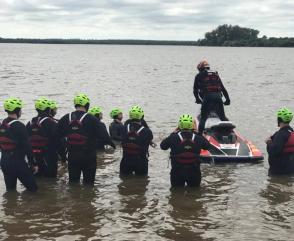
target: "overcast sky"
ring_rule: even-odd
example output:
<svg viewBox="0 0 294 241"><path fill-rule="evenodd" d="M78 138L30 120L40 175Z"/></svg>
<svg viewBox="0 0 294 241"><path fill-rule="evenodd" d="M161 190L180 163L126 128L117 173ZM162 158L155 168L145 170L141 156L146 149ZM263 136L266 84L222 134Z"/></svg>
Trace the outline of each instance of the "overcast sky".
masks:
<svg viewBox="0 0 294 241"><path fill-rule="evenodd" d="M205 33L222 24L229 24L258 29L264 35L277 37L286 36L294 37L294 0L196 0L146 0L142 1L136 0L0 0L0 37L50 38L71 38L94 39L147 39L170 40L196 40L203 37Z"/></svg>

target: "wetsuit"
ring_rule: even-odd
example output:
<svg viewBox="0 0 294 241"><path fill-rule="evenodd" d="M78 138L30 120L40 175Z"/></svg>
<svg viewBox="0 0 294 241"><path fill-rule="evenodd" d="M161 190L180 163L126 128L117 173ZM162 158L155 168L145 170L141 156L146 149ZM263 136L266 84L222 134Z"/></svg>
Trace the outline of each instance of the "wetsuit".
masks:
<svg viewBox="0 0 294 241"><path fill-rule="evenodd" d="M111 143L110 138L106 130L98 119L95 117L82 111L76 111L62 117L58 123L58 132L59 138L66 138L67 147L68 151L68 160L69 182L79 182L81 174L83 172L83 183L93 185L95 180L96 170L97 165L96 161L97 139L102 140L102 143L106 144Z"/></svg>
<svg viewBox="0 0 294 241"><path fill-rule="evenodd" d="M115 145L112 140L107 138L107 140L106 138L107 143L104 142L106 141L100 138L97 141L97 150L99 150L101 151L105 150L105 145L115 146ZM107 128L105 124L104 122L103 124L103 122L99 120L101 124L101 128L102 128L105 130L103 131L107 133Z"/></svg>
<svg viewBox="0 0 294 241"><path fill-rule="evenodd" d="M272 141L267 143L267 149L269 156L268 160L269 162L270 167L269 172L271 174L287 174L294 173L294 138L293 129L289 126L285 126L276 132L271 138ZM291 134L293 136L290 138Z"/></svg>
<svg viewBox="0 0 294 241"><path fill-rule="evenodd" d="M118 144L121 143L122 139L122 135L124 127L123 123L115 119L114 119L112 123L109 126L109 133L112 140Z"/></svg>
<svg viewBox="0 0 294 241"><path fill-rule="evenodd" d="M170 155L172 168L170 174L170 179L172 187L179 186L185 186L185 182L189 186L199 186L201 182L201 176L200 163L199 156L201 149L207 149L210 147L210 143L203 137L191 131L178 131L180 132L173 133L168 137L161 142L160 147L164 150L171 149Z"/></svg>
<svg viewBox="0 0 294 241"><path fill-rule="evenodd" d="M222 99L223 94L226 100L225 104L228 105L230 104L230 99L228 93L223 84L217 72L205 69L197 74L195 78L193 92L196 99L196 103L202 103L201 110L201 117L199 125L198 132L202 134L205 127L205 123L211 111L215 111L219 117L223 122L228 120L225 115L224 110L224 106Z"/></svg>
<svg viewBox="0 0 294 241"><path fill-rule="evenodd" d="M26 127L28 132L31 145L33 150L33 154L39 168L37 176L55 177L57 176L58 156L58 152L63 160L66 160L64 143L58 139L57 134L57 122L52 118L45 115L40 115L35 117L29 122L28 122Z"/></svg>
<svg viewBox="0 0 294 241"><path fill-rule="evenodd" d="M122 140L123 156L120 165L120 174L125 175L132 174L134 171L136 175L148 175L148 157L147 159L149 145L153 138L152 131L148 128L144 127L140 122L136 122L131 120L127 120L123 130Z"/></svg>
<svg viewBox="0 0 294 241"><path fill-rule="evenodd" d="M28 138L28 134L24 124L17 120L10 118L6 118L1 125L0 130L0 146L2 154L1 157L1 169L2 169L7 190L16 190L17 179L21 180L20 181L28 190L33 192L37 190L37 185L34 177L30 168L25 160L25 156L27 156L30 167L31 166L35 165L30 144Z"/></svg>

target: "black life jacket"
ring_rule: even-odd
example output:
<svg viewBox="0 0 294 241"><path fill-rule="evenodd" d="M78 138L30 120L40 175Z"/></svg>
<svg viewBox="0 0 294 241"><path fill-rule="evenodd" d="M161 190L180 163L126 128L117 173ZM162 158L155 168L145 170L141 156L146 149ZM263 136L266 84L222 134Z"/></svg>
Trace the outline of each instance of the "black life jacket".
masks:
<svg viewBox="0 0 294 241"><path fill-rule="evenodd" d="M287 142L286 143L283 149L283 154L289 154L294 153L294 131L289 130L289 132L291 132Z"/></svg>
<svg viewBox="0 0 294 241"><path fill-rule="evenodd" d="M15 141L10 129L12 124L16 122L18 122L18 120L13 120L9 122L3 121L1 125L0 126L0 145L1 151L6 152L12 152L16 149L17 145L17 142Z"/></svg>
<svg viewBox="0 0 294 241"><path fill-rule="evenodd" d="M31 120L30 123L29 136L29 140L32 147L33 154L40 154L44 153L48 149L48 145L49 141L48 137L45 132L43 126L42 128L42 123L46 120L51 118L47 117L42 118L38 117L35 121Z"/></svg>
<svg viewBox="0 0 294 241"><path fill-rule="evenodd" d="M140 155L144 154L145 151L143 147L141 146L139 142L139 138L140 134L145 127L143 126L142 126L136 131L132 131L130 128L130 124L128 124L127 127L127 142L123 144L122 145L123 150L126 154L131 155Z"/></svg>
<svg viewBox="0 0 294 241"><path fill-rule="evenodd" d="M178 135L181 141L179 146L178 149L178 150L180 153L173 156L175 161L178 163L183 164L192 164L199 161L198 156L195 152L195 150L194 146L195 142L194 142L196 134L194 133L193 133L191 138L185 139L183 137L181 132L179 132Z"/></svg>
<svg viewBox="0 0 294 241"><path fill-rule="evenodd" d="M204 71L206 72L204 77L200 82L200 86L201 92L206 93L216 92L220 92L221 90L221 85L222 87L221 81L217 72L216 71L206 70Z"/></svg>
<svg viewBox="0 0 294 241"><path fill-rule="evenodd" d="M77 119L73 112L70 114L69 115L69 125L68 132L66 136L66 140L67 144L70 148L81 147L85 146L88 142L88 137L85 130L82 122L87 115L87 113L84 113L81 117L80 119Z"/></svg>

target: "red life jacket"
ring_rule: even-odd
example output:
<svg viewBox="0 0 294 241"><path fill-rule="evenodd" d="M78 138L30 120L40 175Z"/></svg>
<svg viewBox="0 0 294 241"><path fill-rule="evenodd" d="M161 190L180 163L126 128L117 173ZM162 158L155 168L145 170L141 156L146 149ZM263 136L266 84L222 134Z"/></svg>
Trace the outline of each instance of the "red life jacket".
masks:
<svg viewBox="0 0 294 241"><path fill-rule="evenodd" d="M12 124L16 122L18 122L18 120L13 120L9 122L8 123L4 121L0 126L0 145L1 151L8 152L14 151L16 149L17 145L17 144L13 137L10 129Z"/></svg>
<svg viewBox="0 0 294 241"><path fill-rule="evenodd" d="M221 90L221 85L222 87L221 81L217 72L209 70L206 70L206 74L205 76L200 83L201 92L205 93L216 92L220 92Z"/></svg>
<svg viewBox="0 0 294 241"><path fill-rule="evenodd" d="M294 153L294 132L289 130L291 133L289 138L288 139L288 140L285 145L283 150L283 154L287 154Z"/></svg>
<svg viewBox="0 0 294 241"><path fill-rule="evenodd" d="M31 144L33 153L36 154L41 154L45 152L48 147L49 140L44 131L42 124L45 120L49 119L49 117L45 117L43 118L38 118L34 121L30 121L29 140Z"/></svg>
<svg viewBox="0 0 294 241"><path fill-rule="evenodd" d="M196 134L194 132L192 136L192 137L188 139L184 139L180 131L178 134L178 135L181 141L180 146L178 147L182 152L178 154L174 155L174 158L177 163L184 164L192 164L199 161L198 156L193 150L194 150L193 144L194 146L195 142L194 142Z"/></svg>
<svg viewBox="0 0 294 241"><path fill-rule="evenodd" d="M138 139L142 130L145 128L142 126L137 130L139 131L131 131L130 128L130 124L128 124L127 127L127 131L128 139L126 143L122 144L123 151L127 154L130 155L140 155L144 154L144 148L143 148L139 145L139 141Z"/></svg>
<svg viewBox="0 0 294 241"><path fill-rule="evenodd" d="M84 119L87 115L87 113L83 114L80 119L76 119L73 114L72 112L70 115L69 113L69 127L68 132L66 136L66 141L68 146L73 148L76 147L80 147L85 146L88 142L88 138L83 126L83 123L82 123Z"/></svg>

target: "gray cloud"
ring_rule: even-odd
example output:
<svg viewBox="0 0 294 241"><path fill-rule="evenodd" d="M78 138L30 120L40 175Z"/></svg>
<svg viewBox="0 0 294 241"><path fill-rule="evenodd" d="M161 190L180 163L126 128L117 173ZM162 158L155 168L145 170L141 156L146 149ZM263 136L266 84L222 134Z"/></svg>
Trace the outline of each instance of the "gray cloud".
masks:
<svg viewBox="0 0 294 241"><path fill-rule="evenodd" d="M63 37L68 38L72 37L87 38L115 38L180 39L194 40L203 37L204 33L211 30L217 26L224 23L241 25L258 29L263 34L271 36L293 36L294 28L294 18L293 14L294 4L291 0L285 0L279 3L275 0L246 1L234 0L221 1L217 0L172 0L168 1L160 0L139 1L135 0L55 0L0 0L0 36L9 37Z"/></svg>

